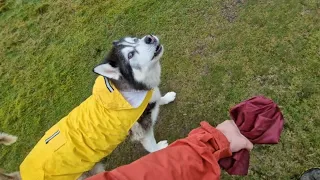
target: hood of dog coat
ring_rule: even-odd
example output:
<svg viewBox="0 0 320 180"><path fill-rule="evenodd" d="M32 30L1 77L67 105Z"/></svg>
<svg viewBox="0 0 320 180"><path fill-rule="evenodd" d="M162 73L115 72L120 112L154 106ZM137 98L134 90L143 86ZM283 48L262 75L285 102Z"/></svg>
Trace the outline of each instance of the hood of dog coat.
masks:
<svg viewBox="0 0 320 180"><path fill-rule="evenodd" d="M104 107L108 109L117 110L126 109L130 109L135 108L130 105L130 104L122 95L119 90L118 91L108 78L101 76L99 76L96 80L93 89L93 95L97 100L98 101L103 104Z"/></svg>

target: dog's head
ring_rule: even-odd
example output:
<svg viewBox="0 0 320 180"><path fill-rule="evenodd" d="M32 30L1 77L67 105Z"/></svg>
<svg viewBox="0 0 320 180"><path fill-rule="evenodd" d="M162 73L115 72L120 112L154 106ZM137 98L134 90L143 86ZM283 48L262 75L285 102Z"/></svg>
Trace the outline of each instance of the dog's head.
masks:
<svg viewBox="0 0 320 180"><path fill-rule="evenodd" d="M114 80L119 80L124 79L135 89L142 90L151 89L159 85L160 81L160 65L159 61L163 54L164 49L159 40L156 36L148 35L142 38L130 37L126 37L119 40L113 42L113 45L111 50L103 63L99 65L94 68L94 72L101 75Z"/></svg>

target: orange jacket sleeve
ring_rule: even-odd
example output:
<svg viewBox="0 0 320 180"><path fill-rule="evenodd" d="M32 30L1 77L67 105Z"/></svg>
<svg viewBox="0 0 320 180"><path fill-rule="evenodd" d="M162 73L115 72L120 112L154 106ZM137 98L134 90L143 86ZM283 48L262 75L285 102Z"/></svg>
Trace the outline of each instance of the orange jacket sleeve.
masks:
<svg viewBox="0 0 320 180"><path fill-rule="evenodd" d="M231 156L231 152L229 147L229 143L224 135L206 122L201 122L201 127L192 130L187 137L176 141L166 148L162 150L147 155L128 165L122 166L109 172L105 172L89 178L89 180L210 180L220 179L220 168L218 163L219 159Z"/></svg>

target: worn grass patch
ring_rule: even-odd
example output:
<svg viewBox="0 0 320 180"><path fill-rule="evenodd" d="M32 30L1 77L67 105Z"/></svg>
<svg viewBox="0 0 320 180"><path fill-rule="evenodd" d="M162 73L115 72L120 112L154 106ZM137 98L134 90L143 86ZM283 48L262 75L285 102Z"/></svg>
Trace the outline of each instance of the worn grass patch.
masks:
<svg viewBox="0 0 320 180"><path fill-rule="evenodd" d="M112 41L126 35L142 35L152 33L159 35L166 49L162 62L163 72L161 88L163 92L171 90L178 92L176 102L163 108L160 115L160 120L156 128L157 139L167 139L171 142L179 138L185 137L190 130L198 126L200 121L206 120L214 125L228 118L228 108L254 95L262 94L275 100L282 108L286 121L280 144L272 146L256 146L251 155L251 165L248 177L234 177L224 174L222 179L288 179L295 178L305 170L311 167L319 166L320 158L320 40L320 3L315 0L276 0L254 1L225 0L209 1L183 0L179 1L133 0L104 1L100 0L69 0L45 1L0 0L0 130L20 136L18 142L11 147L0 147L0 167L11 171L16 170L23 159L47 129L90 95L95 76L90 70L101 61L108 50ZM106 160L108 169L131 162L146 153L140 146L125 142Z"/></svg>

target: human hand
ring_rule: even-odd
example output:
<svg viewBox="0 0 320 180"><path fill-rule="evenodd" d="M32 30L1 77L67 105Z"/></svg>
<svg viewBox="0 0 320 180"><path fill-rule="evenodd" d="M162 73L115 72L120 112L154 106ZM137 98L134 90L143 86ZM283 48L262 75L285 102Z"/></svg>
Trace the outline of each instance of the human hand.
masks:
<svg viewBox="0 0 320 180"><path fill-rule="evenodd" d="M217 126L216 129L222 132L226 137L230 143L230 148L232 152L236 152L241 150L242 149L246 149L250 151L253 147L253 145L246 137L241 134L237 126L233 120L227 120Z"/></svg>

